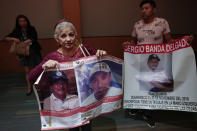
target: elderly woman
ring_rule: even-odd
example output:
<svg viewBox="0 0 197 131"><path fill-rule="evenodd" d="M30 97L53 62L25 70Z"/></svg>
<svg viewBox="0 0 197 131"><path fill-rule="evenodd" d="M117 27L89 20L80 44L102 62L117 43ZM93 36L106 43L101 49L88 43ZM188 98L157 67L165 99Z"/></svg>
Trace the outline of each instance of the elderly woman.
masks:
<svg viewBox="0 0 197 131"><path fill-rule="evenodd" d="M98 50L97 51L87 45L80 46L80 44L77 40L76 38L77 36L77 32L73 24L64 20L61 20L56 26L55 28L54 37L58 44L59 44L59 48L55 51L47 55L42 62L29 73L29 79L32 83L36 81L36 80L44 69L53 68L57 67L59 63L64 62L73 61L85 56L86 55L96 55L99 57L106 54L106 51ZM90 124L82 126L81 125L82 131L89 131L92 129L91 128ZM80 128L76 128L72 129L69 130L73 131L78 131L79 129Z"/></svg>

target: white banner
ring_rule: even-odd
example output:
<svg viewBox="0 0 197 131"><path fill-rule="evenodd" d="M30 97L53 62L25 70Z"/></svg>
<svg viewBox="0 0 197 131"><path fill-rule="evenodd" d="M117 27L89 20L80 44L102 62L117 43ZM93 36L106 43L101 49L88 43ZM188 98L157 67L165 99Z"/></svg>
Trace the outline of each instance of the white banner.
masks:
<svg viewBox="0 0 197 131"><path fill-rule="evenodd" d="M79 126L89 123L89 120L94 118L102 114L111 112L117 110L121 108L123 94L122 89L122 65L123 61L117 58L108 55L99 60L96 56L92 56L80 59L73 62L61 63L58 69L53 69L47 70L40 75L34 86L34 90L36 94L40 112L42 130L46 130L63 129L73 128Z"/></svg>
<svg viewBox="0 0 197 131"><path fill-rule="evenodd" d="M137 45L127 44L124 55L125 65L124 74L125 72L124 91L124 98L123 107L129 109L140 109L173 110L180 111L197 112L197 84L196 65L194 53L192 49L188 43L185 37L182 38L171 43L163 44L155 44Z"/></svg>

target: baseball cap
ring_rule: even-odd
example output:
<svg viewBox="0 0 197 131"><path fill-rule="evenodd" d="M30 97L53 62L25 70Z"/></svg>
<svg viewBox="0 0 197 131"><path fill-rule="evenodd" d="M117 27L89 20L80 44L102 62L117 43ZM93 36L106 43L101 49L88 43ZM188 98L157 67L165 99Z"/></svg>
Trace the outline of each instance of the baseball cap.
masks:
<svg viewBox="0 0 197 131"><path fill-rule="evenodd" d="M93 66L89 76L90 76L89 81L90 82L91 82L93 77L96 72L111 72L110 68L108 64L103 62L99 62L97 63Z"/></svg>
<svg viewBox="0 0 197 131"><path fill-rule="evenodd" d="M65 81L66 84L68 84L68 79L66 74L62 72L58 71L54 71L56 72L51 72L51 74L49 76L48 82L51 84L55 83L60 80Z"/></svg>
<svg viewBox="0 0 197 131"><path fill-rule="evenodd" d="M153 59L158 59L156 60L160 61L160 58L155 54L151 54L148 58L148 62Z"/></svg>

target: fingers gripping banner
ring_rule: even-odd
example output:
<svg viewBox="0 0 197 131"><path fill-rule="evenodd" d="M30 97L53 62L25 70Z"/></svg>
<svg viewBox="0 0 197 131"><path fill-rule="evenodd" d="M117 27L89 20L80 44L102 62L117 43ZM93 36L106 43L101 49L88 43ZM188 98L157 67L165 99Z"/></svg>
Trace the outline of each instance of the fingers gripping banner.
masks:
<svg viewBox="0 0 197 131"><path fill-rule="evenodd" d="M156 44L136 45L130 44L126 45L126 48L124 54L125 65L124 98L124 102L123 104L124 108L135 109L147 109L170 110L196 112L197 112L197 85L196 66L194 53L191 47L187 42L187 38L184 37L171 43L163 44Z"/></svg>
<svg viewBox="0 0 197 131"><path fill-rule="evenodd" d="M36 94L40 112L42 130L49 130L60 129L73 128L85 124L89 123L89 120L94 118L102 114L111 112L120 109L123 95L122 94L122 60L111 56L105 56L101 59L98 60L96 56L90 56L92 57L83 58L73 62L61 63L58 69L53 69L47 70L40 75L34 86L34 90Z"/></svg>

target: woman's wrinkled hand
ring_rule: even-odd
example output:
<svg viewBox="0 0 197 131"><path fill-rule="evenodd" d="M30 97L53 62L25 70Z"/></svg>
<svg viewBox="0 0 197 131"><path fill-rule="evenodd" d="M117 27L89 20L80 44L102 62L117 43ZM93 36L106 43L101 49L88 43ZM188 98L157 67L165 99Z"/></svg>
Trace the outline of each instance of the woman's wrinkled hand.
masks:
<svg viewBox="0 0 197 131"><path fill-rule="evenodd" d="M96 55L98 57L100 57L107 54L107 52L102 50L97 50Z"/></svg>
<svg viewBox="0 0 197 131"><path fill-rule="evenodd" d="M54 60L48 60L47 62L42 65L43 70L44 69L47 69L56 68L59 64L60 63Z"/></svg>

